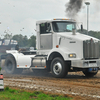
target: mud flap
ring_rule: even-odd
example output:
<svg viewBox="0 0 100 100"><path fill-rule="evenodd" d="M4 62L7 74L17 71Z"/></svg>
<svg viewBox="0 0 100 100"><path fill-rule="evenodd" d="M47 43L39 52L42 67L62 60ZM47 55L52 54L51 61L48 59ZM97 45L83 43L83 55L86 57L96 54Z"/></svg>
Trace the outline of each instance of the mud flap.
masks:
<svg viewBox="0 0 100 100"><path fill-rule="evenodd" d="M0 91L4 90L4 86L3 79L3 74L0 74Z"/></svg>

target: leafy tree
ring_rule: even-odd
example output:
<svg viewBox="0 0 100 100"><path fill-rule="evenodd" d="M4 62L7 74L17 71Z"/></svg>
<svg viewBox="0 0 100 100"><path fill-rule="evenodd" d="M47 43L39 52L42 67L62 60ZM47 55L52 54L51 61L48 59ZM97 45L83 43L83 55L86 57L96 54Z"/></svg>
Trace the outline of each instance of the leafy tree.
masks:
<svg viewBox="0 0 100 100"><path fill-rule="evenodd" d="M29 40L29 46L37 47L36 46L36 36L32 35Z"/></svg>
<svg viewBox="0 0 100 100"><path fill-rule="evenodd" d="M96 38L100 39L100 31L92 31L92 30L88 32L88 35ZM86 34L87 36L87 30L83 29L82 33L81 30L78 30L79 33Z"/></svg>
<svg viewBox="0 0 100 100"><path fill-rule="evenodd" d="M36 47L36 36L32 35L28 40L27 36L24 36L20 34L16 34L18 35L14 35L12 38L12 39L17 40L18 43L20 47L32 47L30 46L35 47ZM96 38L100 39L100 31L92 31L92 30L88 32L88 35L91 36L95 37ZM77 31L83 34L87 34L87 31L86 29L83 29L82 33L80 29L78 30ZM11 36L10 34L6 34L4 37L4 39L9 38L10 40Z"/></svg>
<svg viewBox="0 0 100 100"><path fill-rule="evenodd" d="M13 36L7 33L8 34L4 35L4 39L11 39L12 37Z"/></svg>
<svg viewBox="0 0 100 100"><path fill-rule="evenodd" d="M89 35L94 37L100 39L100 32L94 31L89 31Z"/></svg>
<svg viewBox="0 0 100 100"><path fill-rule="evenodd" d="M24 36L20 34L18 35L14 35L12 39L17 40L18 43L20 47L24 47L28 45L28 40L27 36Z"/></svg>
<svg viewBox="0 0 100 100"><path fill-rule="evenodd" d="M32 35L28 40L27 36L24 36L20 34L21 35L14 35L12 39L17 40L20 47L30 47L31 46L36 47L36 36Z"/></svg>

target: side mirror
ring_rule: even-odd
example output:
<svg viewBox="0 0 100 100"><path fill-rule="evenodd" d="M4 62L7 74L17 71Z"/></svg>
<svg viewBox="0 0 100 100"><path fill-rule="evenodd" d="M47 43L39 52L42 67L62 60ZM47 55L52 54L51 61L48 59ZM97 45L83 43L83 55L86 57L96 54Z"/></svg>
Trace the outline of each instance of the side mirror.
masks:
<svg viewBox="0 0 100 100"><path fill-rule="evenodd" d="M83 25L81 25L81 31L83 31Z"/></svg>

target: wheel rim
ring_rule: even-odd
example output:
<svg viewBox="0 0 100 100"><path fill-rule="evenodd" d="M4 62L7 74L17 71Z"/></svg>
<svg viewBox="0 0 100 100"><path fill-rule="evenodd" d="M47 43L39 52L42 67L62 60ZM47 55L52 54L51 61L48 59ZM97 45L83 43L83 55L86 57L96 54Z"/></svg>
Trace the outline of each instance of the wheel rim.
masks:
<svg viewBox="0 0 100 100"><path fill-rule="evenodd" d="M59 75L61 73L62 69L62 64L59 62L58 62L54 64L53 69L54 73L57 75Z"/></svg>

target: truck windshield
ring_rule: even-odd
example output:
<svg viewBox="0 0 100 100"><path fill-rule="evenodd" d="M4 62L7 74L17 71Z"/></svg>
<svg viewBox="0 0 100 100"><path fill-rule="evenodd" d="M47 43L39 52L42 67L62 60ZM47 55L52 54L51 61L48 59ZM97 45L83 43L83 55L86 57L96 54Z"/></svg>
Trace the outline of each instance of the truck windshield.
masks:
<svg viewBox="0 0 100 100"><path fill-rule="evenodd" d="M61 21L63 22L59 21L57 22L52 22L53 30L55 32L72 32L73 29L76 29L76 23L75 22L71 22Z"/></svg>

